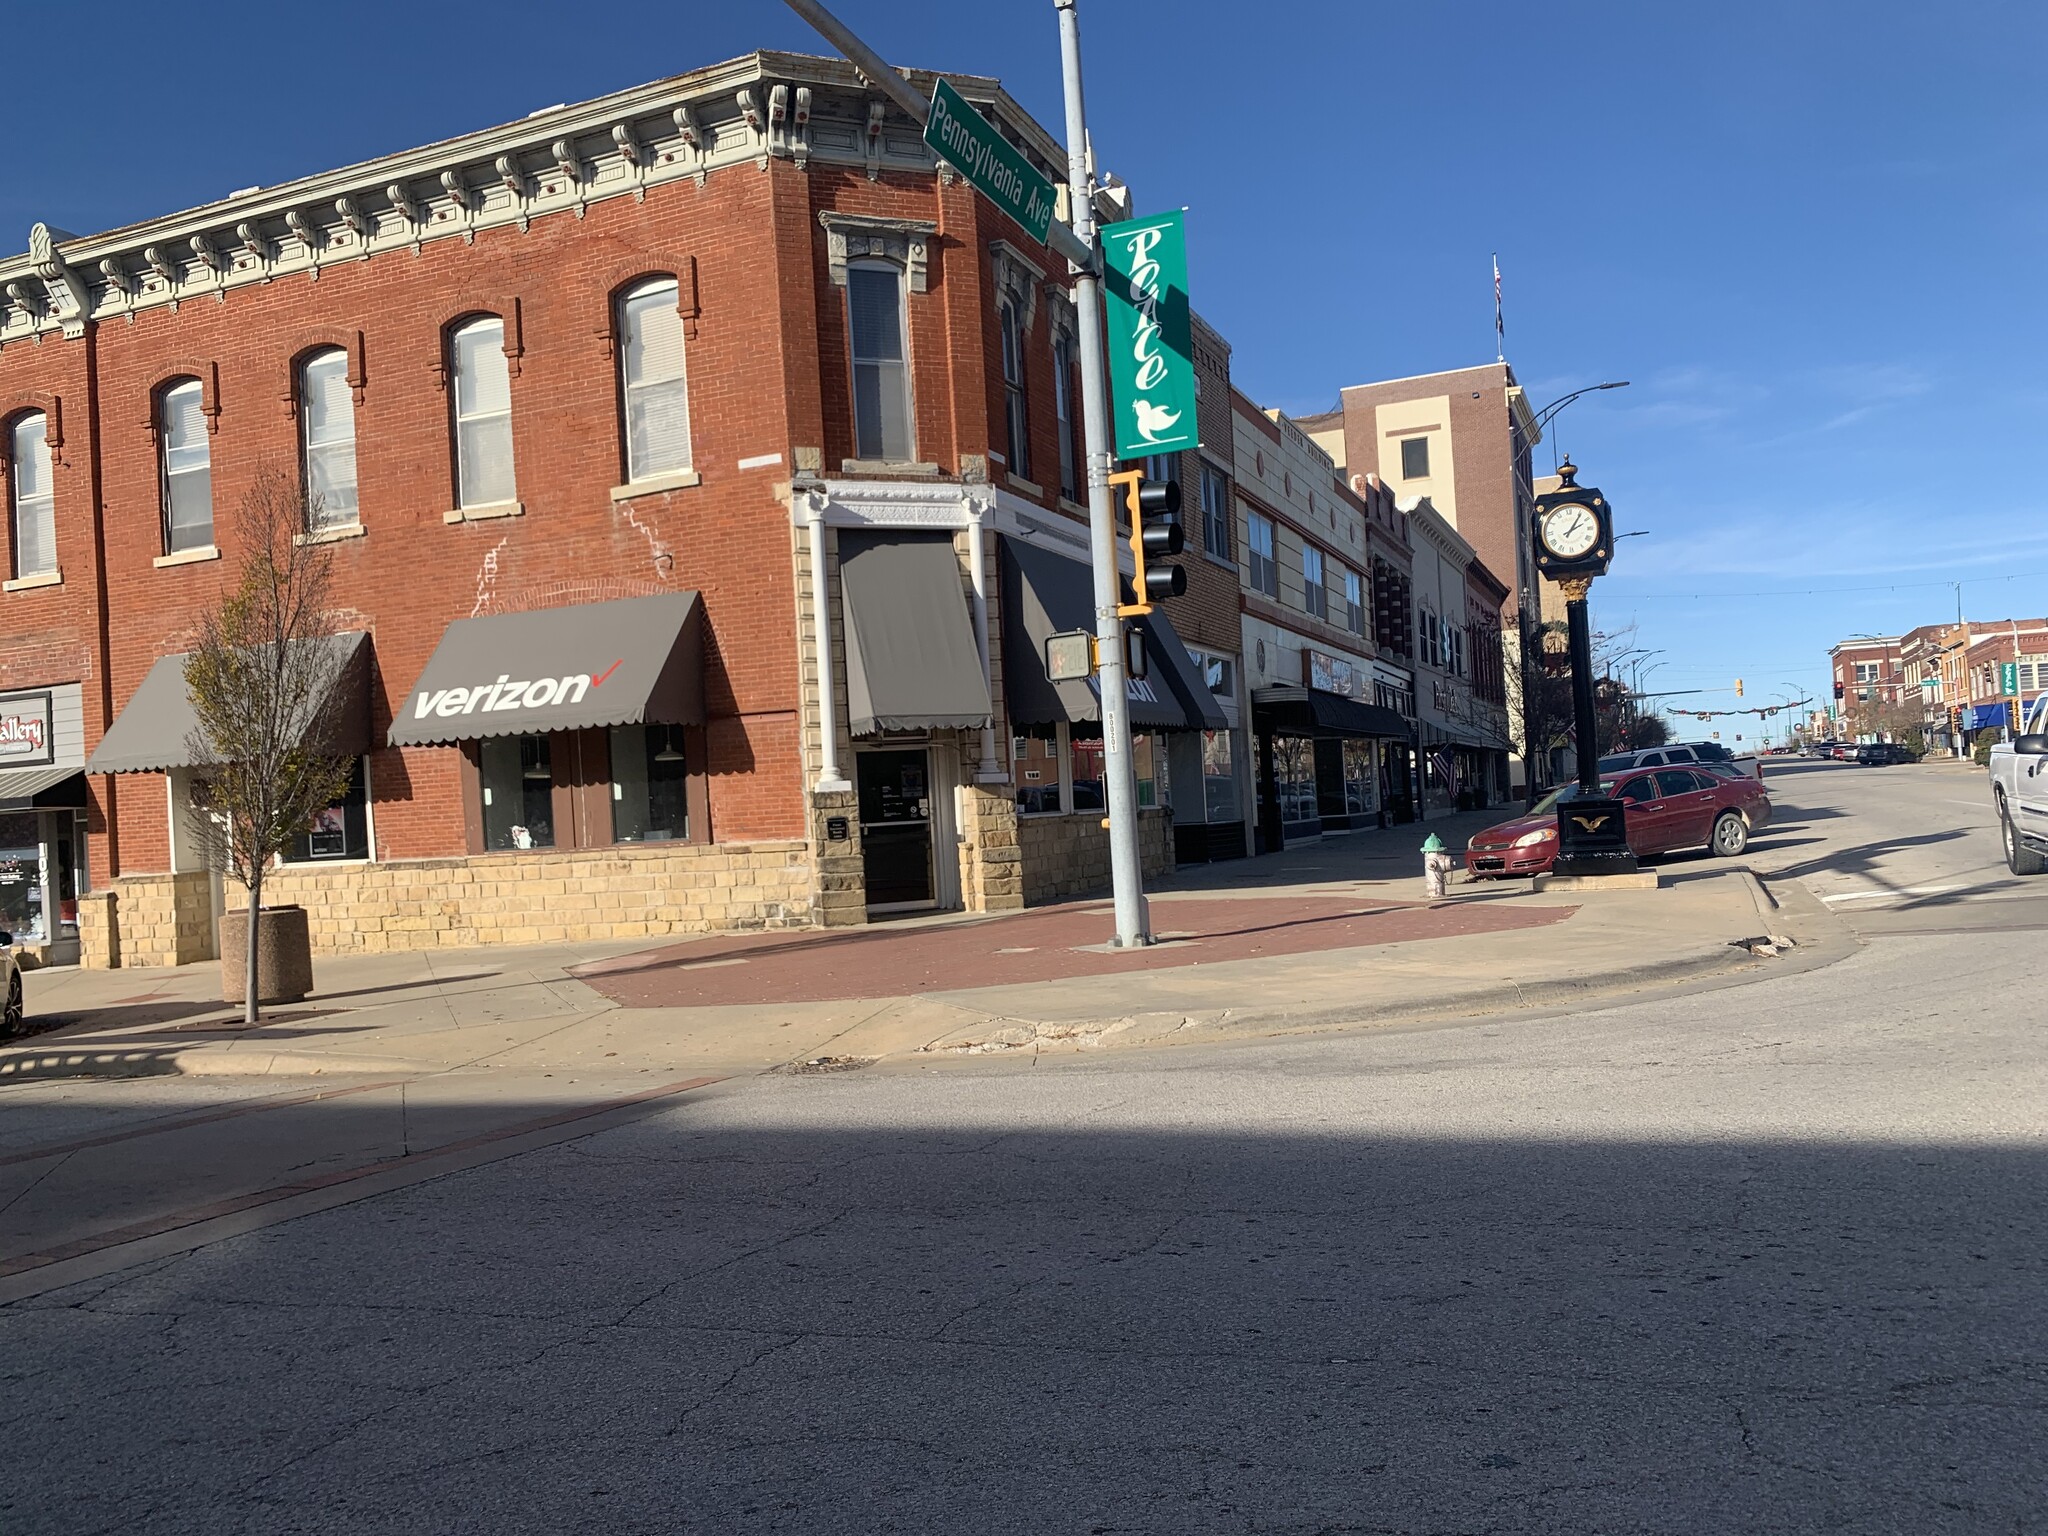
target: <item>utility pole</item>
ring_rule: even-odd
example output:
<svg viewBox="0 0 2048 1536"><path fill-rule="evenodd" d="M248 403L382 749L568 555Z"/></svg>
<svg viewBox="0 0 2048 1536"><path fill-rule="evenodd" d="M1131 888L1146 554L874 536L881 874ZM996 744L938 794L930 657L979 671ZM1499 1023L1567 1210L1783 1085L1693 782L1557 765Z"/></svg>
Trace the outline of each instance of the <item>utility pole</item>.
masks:
<svg viewBox="0 0 2048 1536"><path fill-rule="evenodd" d="M1126 680L1126 653L1121 616L1114 505L1108 477L1113 468L1107 376L1103 348L1102 262L1096 230L1083 98L1076 0L1052 0L1059 13L1072 228L1053 219L1047 231L1047 245L1067 259L1074 278L1089 502L1089 520L1106 802L1117 942L1123 948L1150 944L1148 905L1144 897L1137 819L1138 808ZM817 0L785 1L916 122L928 123L932 106L910 83Z"/></svg>

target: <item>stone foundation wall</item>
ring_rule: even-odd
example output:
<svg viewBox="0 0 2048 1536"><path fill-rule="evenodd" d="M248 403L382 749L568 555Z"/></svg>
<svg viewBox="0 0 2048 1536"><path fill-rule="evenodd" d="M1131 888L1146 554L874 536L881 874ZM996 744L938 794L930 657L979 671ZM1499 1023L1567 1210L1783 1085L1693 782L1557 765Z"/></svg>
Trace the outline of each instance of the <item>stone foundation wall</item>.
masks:
<svg viewBox="0 0 2048 1536"><path fill-rule="evenodd" d="M81 899L79 907L80 963L83 968L181 965L215 958L211 878L203 872L126 877Z"/></svg>
<svg viewBox="0 0 2048 1536"><path fill-rule="evenodd" d="M1112 882L1107 830L1102 826L1103 812L1089 811L1067 815L1036 815L1017 818L1024 903L1033 905L1108 889ZM1141 865L1146 880L1170 873L1174 867L1170 810L1145 808L1139 814Z"/></svg>
<svg viewBox="0 0 2048 1536"><path fill-rule="evenodd" d="M315 954L655 937L738 929L805 927L812 923L813 876L808 844L789 841L729 845L640 847L327 866L296 865L272 872L263 885L265 906L295 904L306 909ZM112 886L113 935L85 933L95 914L81 909L82 948L125 965L178 964L211 957L211 922L206 910L207 877L200 876L126 877ZM207 940L204 953L183 942L186 907L186 886L194 881Z"/></svg>
<svg viewBox="0 0 2048 1536"><path fill-rule="evenodd" d="M961 794L960 886L964 910L972 912L996 912L1022 909L1025 904L1025 867L1019 843L1020 822L1012 790L1006 785L994 788L969 784Z"/></svg>

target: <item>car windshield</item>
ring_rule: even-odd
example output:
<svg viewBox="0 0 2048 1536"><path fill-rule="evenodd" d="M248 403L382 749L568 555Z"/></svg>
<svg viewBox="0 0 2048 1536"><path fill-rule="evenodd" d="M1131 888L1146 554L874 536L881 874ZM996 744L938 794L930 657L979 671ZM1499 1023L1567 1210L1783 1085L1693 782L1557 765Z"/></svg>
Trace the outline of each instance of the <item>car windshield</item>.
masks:
<svg viewBox="0 0 2048 1536"><path fill-rule="evenodd" d="M1537 801L1526 815L1534 817L1554 813L1560 801L1568 795L1577 795L1579 786L1574 783L1553 790ZM1600 787L1601 795L1612 795L1616 786L1616 780L1603 780Z"/></svg>

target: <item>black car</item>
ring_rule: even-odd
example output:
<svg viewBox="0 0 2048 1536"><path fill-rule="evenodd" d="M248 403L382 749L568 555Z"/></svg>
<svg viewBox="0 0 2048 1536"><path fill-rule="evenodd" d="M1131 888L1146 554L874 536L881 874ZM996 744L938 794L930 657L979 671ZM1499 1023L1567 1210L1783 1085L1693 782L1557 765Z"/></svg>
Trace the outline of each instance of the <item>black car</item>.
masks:
<svg viewBox="0 0 2048 1536"><path fill-rule="evenodd" d="M1918 762L1919 755L1903 744L1897 743L1864 743L1855 747L1854 760L1858 766L1880 766Z"/></svg>

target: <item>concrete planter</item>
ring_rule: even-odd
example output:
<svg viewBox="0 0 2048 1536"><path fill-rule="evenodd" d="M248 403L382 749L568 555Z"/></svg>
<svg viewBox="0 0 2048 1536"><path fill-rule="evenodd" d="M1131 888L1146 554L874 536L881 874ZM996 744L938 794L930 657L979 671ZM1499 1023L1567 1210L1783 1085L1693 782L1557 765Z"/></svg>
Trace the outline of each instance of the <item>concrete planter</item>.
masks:
<svg viewBox="0 0 2048 1536"><path fill-rule="evenodd" d="M263 907L258 930L258 982L260 1003L298 1002L309 994L313 987L310 934L307 911L301 906ZM247 908L223 911L220 922L222 996L225 1003L241 1003L245 997Z"/></svg>

